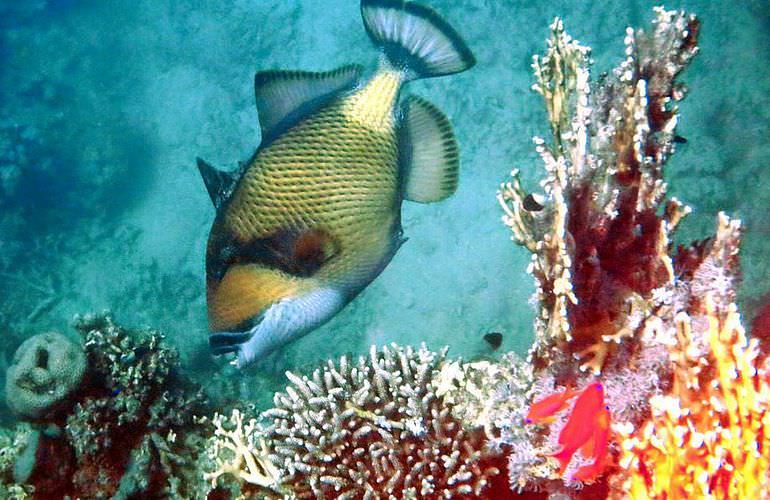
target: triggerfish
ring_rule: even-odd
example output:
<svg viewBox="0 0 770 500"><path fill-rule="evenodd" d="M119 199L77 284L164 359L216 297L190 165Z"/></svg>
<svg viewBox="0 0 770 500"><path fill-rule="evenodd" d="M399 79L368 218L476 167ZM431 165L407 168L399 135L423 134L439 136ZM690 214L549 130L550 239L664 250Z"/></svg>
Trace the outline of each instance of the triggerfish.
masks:
<svg viewBox="0 0 770 500"><path fill-rule="evenodd" d="M431 9L414 3L391 0L362 0L361 11L365 30L382 52L380 67L368 80L361 80L361 67L351 64L328 72L264 71L256 73L255 90L262 140L252 158L233 174L217 170L199 158L198 166L216 210L206 251L206 281L210 344L215 354L235 352L241 367L324 324L378 276L403 242L400 212L403 199L426 203L444 200L457 189L460 153L448 119L438 108L421 98L410 96L400 99L402 85L411 80L451 74L469 69L476 60L455 30Z"/></svg>

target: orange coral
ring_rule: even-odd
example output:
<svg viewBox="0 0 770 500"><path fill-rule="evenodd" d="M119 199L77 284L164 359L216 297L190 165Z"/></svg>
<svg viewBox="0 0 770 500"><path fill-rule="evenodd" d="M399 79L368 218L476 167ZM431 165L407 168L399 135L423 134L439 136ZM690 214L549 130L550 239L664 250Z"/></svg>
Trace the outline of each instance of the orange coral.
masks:
<svg viewBox="0 0 770 500"><path fill-rule="evenodd" d="M678 344L672 347L671 359L675 367L675 381L670 395L652 397L653 416L644 426L629 434L622 443L623 453L620 465L629 471L617 497L651 498L767 498L770 492L770 382L766 365L759 366L757 342L747 340L736 306L731 303L721 311L707 297L705 318L692 319L682 312L676 317Z"/></svg>

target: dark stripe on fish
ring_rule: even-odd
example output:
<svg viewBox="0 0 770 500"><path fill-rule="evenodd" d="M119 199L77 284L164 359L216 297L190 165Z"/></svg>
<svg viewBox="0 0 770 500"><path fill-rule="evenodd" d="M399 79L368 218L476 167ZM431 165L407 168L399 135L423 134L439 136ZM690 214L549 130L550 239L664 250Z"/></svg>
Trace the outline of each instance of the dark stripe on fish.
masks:
<svg viewBox="0 0 770 500"><path fill-rule="evenodd" d="M278 269L288 274L299 277L309 277L316 273L322 266L339 252L338 244L327 231L320 229L297 230L291 229L281 229L267 237L259 238L247 243L238 242L233 235L221 235L213 245L212 254L207 257L208 273L218 281L222 279L227 269L234 264L259 264L265 267Z"/></svg>

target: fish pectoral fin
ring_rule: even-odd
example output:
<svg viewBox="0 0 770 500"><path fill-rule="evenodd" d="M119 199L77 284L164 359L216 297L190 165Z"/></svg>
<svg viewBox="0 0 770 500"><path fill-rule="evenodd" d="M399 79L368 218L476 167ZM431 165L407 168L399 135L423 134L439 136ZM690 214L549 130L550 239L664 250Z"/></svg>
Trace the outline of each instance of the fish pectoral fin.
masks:
<svg viewBox="0 0 770 500"><path fill-rule="evenodd" d="M268 237L259 239L252 244L253 252L260 262L280 269L294 276L308 277L313 275L321 266L339 253L339 245L336 239L328 232L319 228L306 228L304 229L282 229L275 232Z"/></svg>
<svg viewBox="0 0 770 500"><path fill-rule="evenodd" d="M255 93L263 143L269 142L274 137L340 94L351 89L358 83L362 70L361 65L346 65L331 71L324 72L289 71L273 70L257 72L255 76Z"/></svg>
<svg viewBox="0 0 770 500"><path fill-rule="evenodd" d="M198 168L213 204L218 209L229 197L237 181L237 177L232 173L219 170L200 158L196 158Z"/></svg>
<svg viewBox="0 0 770 500"><path fill-rule="evenodd" d="M409 96L404 103L402 127L400 133L401 169L403 177L404 198L412 201L426 203L440 201L454 193L458 185L459 165L459 148L448 118L436 107L424 99L414 96Z"/></svg>

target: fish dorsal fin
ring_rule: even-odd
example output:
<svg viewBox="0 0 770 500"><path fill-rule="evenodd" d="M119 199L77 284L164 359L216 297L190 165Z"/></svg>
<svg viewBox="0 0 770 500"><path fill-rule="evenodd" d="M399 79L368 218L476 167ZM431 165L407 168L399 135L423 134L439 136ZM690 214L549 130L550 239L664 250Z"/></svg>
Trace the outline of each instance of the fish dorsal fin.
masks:
<svg viewBox="0 0 770 500"><path fill-rule="evenodd" d="M197 158L197 165L202 178L212 201L216 209L219 209L222 204L229 198L237 182L237 176L233 173L223 171L217 169L200 158Z"/></svg>
<svg viewBox="0 0 770 500"><path fill-rule="evenodd" d="M340 93L353 88L358 82L362 70L360 65L347 65L328 72L316 72L271 70L258 72L255 76L255 88L256 102L263 140L275 137L278 133L305 116L311 113Z"/></svg>
<svg viewBox="0 0 770 500"><path fill-rule="evenodd" d="M426 203L443 200L453 194L457 187L459 170L459 148L448 119L439 109L424 99L410 95L403 104L403 117L400 141L402 154L401 167L404 177L404 198L412 201Z"/></svg>

